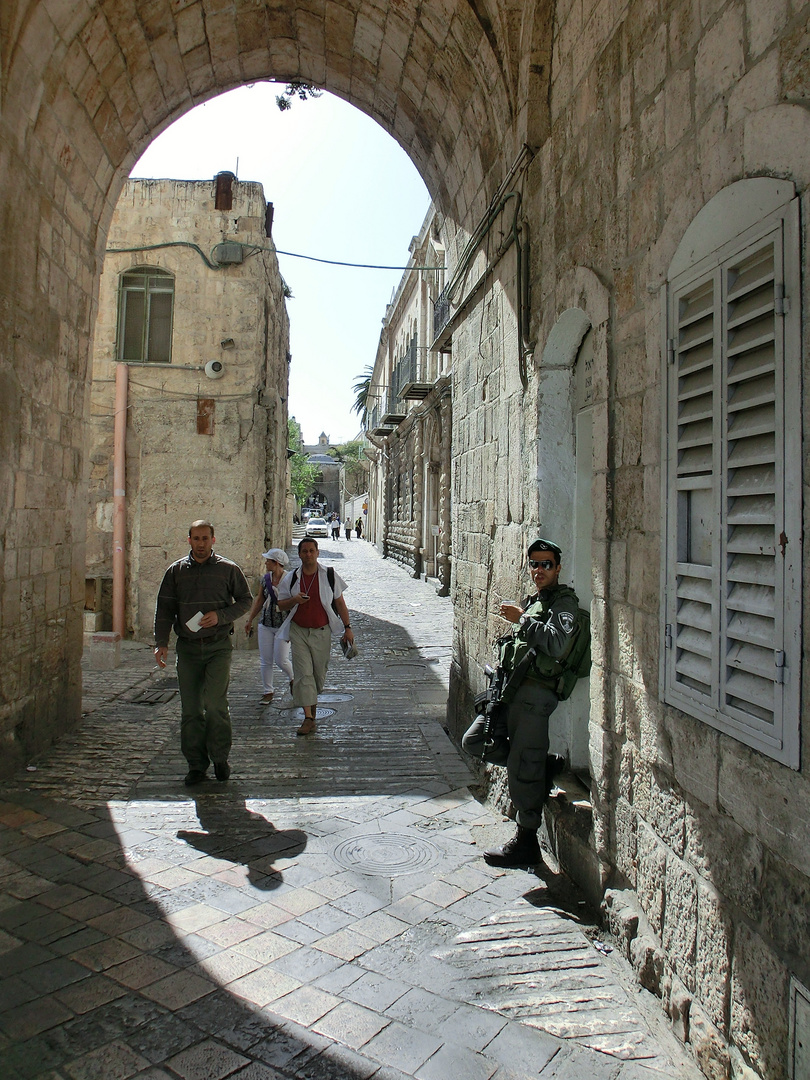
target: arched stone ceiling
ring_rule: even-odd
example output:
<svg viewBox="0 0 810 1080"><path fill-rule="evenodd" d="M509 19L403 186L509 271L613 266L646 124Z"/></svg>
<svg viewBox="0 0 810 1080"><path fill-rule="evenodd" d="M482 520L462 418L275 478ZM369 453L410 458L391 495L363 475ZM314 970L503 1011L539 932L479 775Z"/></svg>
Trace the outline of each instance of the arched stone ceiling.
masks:
<svg viewBox="0 0 810 1080"><path fill-rule="evenodd" d="M24 103L24 114L12 118L18 152L30 162L47 160L99 221L116 198L121 181L150 140L188 109L234 86L265 79L310 81L340 96L376 119L407 151L440 207L460 221L500 178L501 162L516 152L522 7L479 0L298 0L3 0L0 102Z"/></svg>

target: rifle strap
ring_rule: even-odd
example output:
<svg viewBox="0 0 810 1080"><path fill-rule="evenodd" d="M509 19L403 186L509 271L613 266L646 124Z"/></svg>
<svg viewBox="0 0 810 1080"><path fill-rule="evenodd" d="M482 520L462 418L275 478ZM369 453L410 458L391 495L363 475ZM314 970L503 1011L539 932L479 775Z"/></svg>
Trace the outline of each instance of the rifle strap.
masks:
<svg viewBox="0 0 810 1080"><path fill-rule="evenodd" d="M535 647L531 647L527 652L515 668L510 674L508 679L503 688L500 699L500 703L508 705L514 697L529 671L535 660L537 655L537 651Z"/></svg>

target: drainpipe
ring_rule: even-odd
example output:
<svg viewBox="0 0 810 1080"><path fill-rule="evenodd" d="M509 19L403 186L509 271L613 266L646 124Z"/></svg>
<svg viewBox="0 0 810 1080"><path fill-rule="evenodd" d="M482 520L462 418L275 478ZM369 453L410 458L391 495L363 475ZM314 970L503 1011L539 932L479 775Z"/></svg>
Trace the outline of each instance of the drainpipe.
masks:
<svg viewBox="0 0 810 1080"><path fill-rule="evenodd" d="M112 614L113 632L118 633L123 641L125 632L126 536L126 434L128 387L128 365L120 361L116 367L114 422L114 481L113 554L113 585Z"/></svg>

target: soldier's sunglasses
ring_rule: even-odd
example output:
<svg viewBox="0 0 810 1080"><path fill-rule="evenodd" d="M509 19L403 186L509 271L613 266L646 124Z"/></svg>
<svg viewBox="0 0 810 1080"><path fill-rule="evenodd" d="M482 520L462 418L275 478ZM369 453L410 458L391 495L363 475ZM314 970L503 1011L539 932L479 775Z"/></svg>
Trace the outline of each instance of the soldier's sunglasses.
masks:
<svg viewBox="0 0 810 1080"><path fill-rule="evenodd" d="M541 569L548 571L553 570L556 564L551 560L536 561L531 559L529 561L529 565L532 570Z"/></svg>

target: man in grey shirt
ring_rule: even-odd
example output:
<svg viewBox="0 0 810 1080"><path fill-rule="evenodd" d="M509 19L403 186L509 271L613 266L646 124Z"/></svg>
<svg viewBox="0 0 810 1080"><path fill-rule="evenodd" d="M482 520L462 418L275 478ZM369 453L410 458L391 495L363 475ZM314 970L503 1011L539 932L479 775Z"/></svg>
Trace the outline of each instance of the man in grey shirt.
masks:
<svg viewBox="0 0 810 1080"><path fill-rule="evenodd" d="M189 529L190 554L168 566L160 587L156 607L154 633L156 662L165 668L171 629L177 634L176 664L181 700L181 748L189 767L184 784L192 786L205 780L209 764L213 762L217 780L226 781L230 775L229 756L232 734L227 694L230 677L233 623L249 609L253 598L243 572L236 564L213 551L215 540L213 525L206 520L196 520Z"/></svg>

